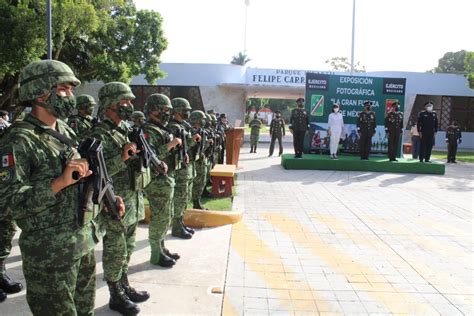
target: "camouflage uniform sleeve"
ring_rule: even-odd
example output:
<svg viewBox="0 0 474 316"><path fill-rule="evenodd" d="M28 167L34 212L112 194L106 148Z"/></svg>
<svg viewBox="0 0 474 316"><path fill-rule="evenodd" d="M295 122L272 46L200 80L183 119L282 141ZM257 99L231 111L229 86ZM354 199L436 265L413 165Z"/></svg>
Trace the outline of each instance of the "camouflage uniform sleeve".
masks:
<svg viewBox="0 0 474 316"><path fill-rule="evenodd" d="M39 159L38 155L42 154L35 147L33 143L19 136L14 136L7 146L2 146L0 153L2 160L0 171L0 205L4 205L11 210L13 218L17 219L31 216L57 203L57 199L51 188L51 181L59 175L55 175L45 166L39 164ZM31 174L31 170L37 171L33 177Z"/></svg>
<svg viewBox="0 0 474 316"><path fill-rule="evenodd" d="M122 149L117 146L105 130L102 134L99 129L95 129L90 136L96 138L102 142L104 159L106 163L107 167L108 174L112 177L119 172L127 168L127 164L123 161L122 154Z"/></svg>
<svg viewBox="0 0 474 316"><path fill-rule="evenodd" d="M168 148L164 138L162 134L161 136L159 133L145 127L144 131L147 135L147 139L149 143L149 144L155 151L159 159L162 160L166 158L168 154Z"/></svg>

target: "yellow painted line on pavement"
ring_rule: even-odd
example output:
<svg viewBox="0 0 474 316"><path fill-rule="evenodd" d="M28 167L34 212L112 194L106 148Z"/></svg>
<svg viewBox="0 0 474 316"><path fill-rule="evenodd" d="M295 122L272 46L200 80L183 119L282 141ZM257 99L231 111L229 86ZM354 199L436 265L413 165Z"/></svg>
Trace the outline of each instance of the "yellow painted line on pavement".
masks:
<svg viewBox="0 0 474 316"><path fill-rule="evenodd" d="M230 300L227 294L224 293L224 298L222 315L225 316L238 316L242 314L243 313L238 312L234 307L230 301Z"/></svg>
<svg viewBox="0 0 474 316"><path fill-rule="evenodd" d="M359 263L342 251L327 243L312 231L306 228L298 222L284 214L275 214L274 213L264 215L265 219L280 231L289 235L292 240L302 245L316 256L323 260L329 267L347 277L358 274L364 274L370 283L370 287L365 283L351 283L365 292L367 296L383 305L389 311L394 314L414 314L427 315L438 314L433 308L425 304L410 301L410 298L402 293L397 293L387 280L380 275L378 271L367 265Z"/></svg>
<svg viewBox="0 0 474 316"><path fill-rule="evenodd" d="M262 239L246 226L243 221L233 225L231 241L231 248L236 251L250 269L262 279L268 286L267 288L277 295L282 306L289 311L302 312L313 312L324 311L337 313L327 300L314 289L304 280L298 279L294 271L283 263L279 254L267 246Z"/></svg>
<svg viewBox="0 0 474 316"><path fill-rule="evenodd" d="M420 224L451 236L453 236L457 238L467 239L471 241L472 229L471 227L471 230L463 230L442 222L427 218L418 218L417 221Z"/></svg>
<svg viewBox="0 0 474 316"><path fill-rule="evenodd" d="M455 258L464 262L468 267L470 264L470 254L467 253L460 248L444 244L445 242L441 239L435 239L428 236L421 236L409 228L402 225L386 219L372 216L365 216L366 219L398 235L406 236L412 241L423 249L428 250L441 256L449 261Z"/></svg>
<svg viewBox="0 0 474 316"><path fill-rule="evenodd" d="M342 236L346 236L359 245L362 245L374 248L378 254L383 254L384 258L393 258L398 261L401 258L394 251L385 245L382 241L377 238L371 238L370 240L359 234L350 233L351 228L349 224L342 221L332 216L318 216L312 217L310 216L313 221L317 221L324 224L332 231ZM471 292L468 286L464 286L463 283L470 280L462 280L441 270L434 270L420 261L420 258L410 256L405 252L402 257L409 262L420 274L432 284L436 285L443 293L452 293L452 285L454 284L458 291L463 297L467 298L466 294Z"/></svg>

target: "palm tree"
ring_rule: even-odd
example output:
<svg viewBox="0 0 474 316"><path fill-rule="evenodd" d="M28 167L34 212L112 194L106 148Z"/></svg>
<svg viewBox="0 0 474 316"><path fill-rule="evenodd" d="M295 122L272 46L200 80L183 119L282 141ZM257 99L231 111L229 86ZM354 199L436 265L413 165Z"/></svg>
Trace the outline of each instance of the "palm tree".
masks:
<svg viewBox="0 0 474 316"><path fill-rule="evenodd" d="M238 55L233 56L232 59L231 64L238 65L242 65L242 66L249 62L252 59L248 58L248 57L246 53L240 52L239 51Z"/></svg>

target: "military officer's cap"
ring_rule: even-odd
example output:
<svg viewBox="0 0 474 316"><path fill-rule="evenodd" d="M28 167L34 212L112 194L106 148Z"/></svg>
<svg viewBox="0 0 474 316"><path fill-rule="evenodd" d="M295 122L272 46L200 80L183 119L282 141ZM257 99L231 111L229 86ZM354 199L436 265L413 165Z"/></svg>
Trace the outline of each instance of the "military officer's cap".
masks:
<svg viewBox="0 0 474 316"><path fill-rule="evenodd" d="M400 105L400 102L397 100L392 103L393 106L398 105Z"/></svg>
<svg viewBox="0 0 474 316"><path fill-rule="evenodd" d="M144 108L144 112L147 113L167 108L171 110L173 108L170 100L166 95L162 94L154 93L156 94L151 94L147 99Z"/></svg>
<svg viewBox="0 0 474 316"><path fill-rule="evenodd" d="M425 107L429 106L433 106L433 101L429 101L425 103L424 106Z"/></svg>
<svg viewBox="0 0 474 316"><path fill-rule="evenodd" d="M215 114L215 113L214 109L211 109L207 111L207 114Z"/></svg>
<svg viewBox="0 0 474 316"><path fill-rule="evenodd" d="M31 101L35 99L46 95L51 92L51 89L59 84L67 83L77 87L81 82L78 80L69 66L57 60L42 60L40 61L32 62L22 69L19 76L19 98L20 102Z"/></svg>
<svg viewBox="0 0 474 316"><path fill-rule="evenodd" d="M305 101L303 97L302 99L301 97L297 99L296 102L304 102Z"/></svg>
<svg viewBox="0 0 474 316"><path fill-rule="evenodd" d="M368 100L367 100L365 101L364 101L363 105L365 106L370 105L371 106L372 105L372 101Z"/></svg>
<svg viewBox="0 0 474 316"><path fill-rule="evenodd" d="M222 118L226 118L226 114L225 113L221 113L223 114L220 114L219 118L221 119Z"/></svg>

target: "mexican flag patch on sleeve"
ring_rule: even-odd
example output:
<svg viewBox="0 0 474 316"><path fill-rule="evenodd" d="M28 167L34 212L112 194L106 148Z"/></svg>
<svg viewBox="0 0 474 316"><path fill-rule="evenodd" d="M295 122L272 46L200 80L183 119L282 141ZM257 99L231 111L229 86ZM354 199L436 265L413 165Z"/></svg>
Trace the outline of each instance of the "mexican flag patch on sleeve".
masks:
<svg viewBox="0 0 474 316"><path fill-rule="evenodd" d="M15 165L15 163L13 153L6 153L1 155L2 159L2 168L11 167Z"/></svg>

